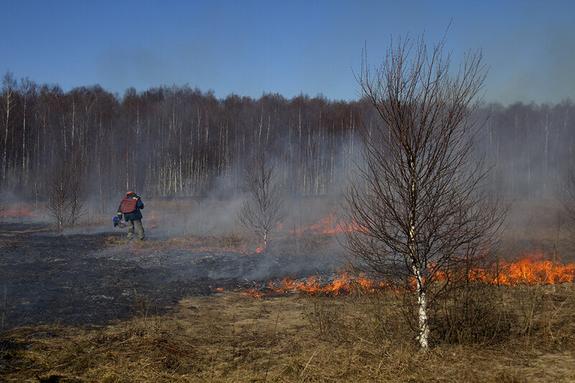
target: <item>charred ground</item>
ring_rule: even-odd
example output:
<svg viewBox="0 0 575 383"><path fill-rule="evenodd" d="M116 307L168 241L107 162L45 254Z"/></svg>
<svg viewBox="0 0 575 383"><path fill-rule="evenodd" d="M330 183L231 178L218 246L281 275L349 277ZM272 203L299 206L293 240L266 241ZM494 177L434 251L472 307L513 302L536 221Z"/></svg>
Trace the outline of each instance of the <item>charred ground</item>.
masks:
<svg viewBox="0 0 575 383"><path fill-rule="evenodd" d="M0 279L2 283L2 309L4 329L27 325L50 324L99 325L130 317L143 310L156 314L163 313L185 296L210 295L217 288L229 289L251 287L264 282L268 277L299 276L328 271L336 265L332 256L326 264L326 257L317 254L318 243L303 242L310 257L306 259L290 255L289 246L282 245L282 252L271 250L264 255L247 251L241 240L235 237L196 237L164 239L154 239L144 242L128 242L120 232L103 231L86 234L54 235L46 225L25 223L0 223L0 247L2 251L0 262Z"/></svg>
<svg viewBox="0 0 575 383"><path fill-rule="evenodd" d="M317 295L268 293L266 281L315 275L331 276L345 264L342 247L334 235L333 206L317 211L301 208L315 218L295 220L276 232L264 254L254 252L259 243L221 223L222 217L231 216L229 205L190 206L185 217L165 202L150 201L145 220L149 240L127 242L122 231L115 231L102 220L86 223L58 234L47 224L30 222L40 217L8 218L0 226L0 308L5 322L0 338L0 376L8 381L37 381L37 377L61 382L116 381L202 381L206 382L269 381L491 381L495 382L566 381L573 380L573 284L486 286L478 290L476 322L437 329L433 354L419 355L397 302L385 290L372 294ZM544 204L524 210L519 206L510 221L513 229L507 231L498 252L503 259L514 260L526 251L540 250L548 260L571 262L568 227L556 224L557 205ZM248 295L251 288L260 293L260 299ZM469 335L480 339L468 342Z"/></svg>

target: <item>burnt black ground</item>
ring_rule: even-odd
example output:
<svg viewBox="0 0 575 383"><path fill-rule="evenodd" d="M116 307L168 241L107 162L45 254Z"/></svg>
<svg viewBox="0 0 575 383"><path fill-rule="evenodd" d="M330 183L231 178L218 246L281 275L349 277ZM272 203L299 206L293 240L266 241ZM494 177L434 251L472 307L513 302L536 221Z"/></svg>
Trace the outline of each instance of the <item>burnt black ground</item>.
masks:
<svg viewBox="0 0 575 383"><path fill-rule="evenodd" d="M250 286L272 277L309 275L325 269L326 263L324 258L316 256L306 259L291 257L291 253L278 256L262 255L245 255L237 253L196 253L180 249L160 250L148 250L133 246L129 243L112 245L106 243L112 236L122 237L123 233L106 231L89 234L57 235L49 232L45 226L30 224L0 223L0 328L7 329L28 325L48 324L99 325L145 313L158 314L170 309L184 296L211 294L215 287L233 288Z"/></svg>
<svg viewBox="0 0 575 383"><path fill-rule="evenodd" d="M127 256L114 258L98 256L97 251L103 248L105 239L110 233L83 235L57 236L39 231L44 228L36 225L0 224L0 314L3 314L4 329L25 325L58 323L65 324L102 324L115 319L122 319L134 314L136 310L148 309L161 311L184 295L210 293L209 283L202 281L185 281L169 280L170 268L160 266L144 268L138 265L137 258Z"/></svg>

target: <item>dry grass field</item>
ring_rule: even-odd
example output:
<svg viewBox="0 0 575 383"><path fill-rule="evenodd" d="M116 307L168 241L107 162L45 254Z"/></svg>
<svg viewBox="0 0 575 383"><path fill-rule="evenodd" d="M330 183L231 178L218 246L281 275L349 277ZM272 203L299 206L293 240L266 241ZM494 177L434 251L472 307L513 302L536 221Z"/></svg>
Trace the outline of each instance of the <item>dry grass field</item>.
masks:
<svg viewBox="0 0 575 383"><path fill-rule="evenodd" d="M9 366L3 380L10 382L366 382L575 382L575 289L570 285L542 287L489 288L492 299L475 307L471 321L453 323L453 331L437 328L433 348L427 353L419 352L393 296L384 292L368 295L351 294L345 297L313 297L297 295L256 299L239 292L226 292L213 296L183 299L171 313L160 316L151 315L144 303L140 308L140 315L133 319L98 328L51 326L19 328L3 335L0 362Z"/></svg>
<svg viewBox="0 0 575 383"><path fill-rule="evenodd" d="M13 260L20 260L24 249L27 259L20 269L30 277L30 261L39 262L37 278L70 278L79 272L76 283L87 282L92 293L116 297L109 307L129 306L131 297L122 295L135 282L140 286L138 298L120 319L102 322L64 323L57 318L35 321L51 325L14 325L0 334L0 382L15 382L466 382L575 382L575 286L571 283L542 286L500 286L478 285L465 307L449 301L435 308L432 324L432 347L428 353L420 352L397 298L387 290L368 294L356 291L344 296L311 296L301 293L254 298L238 287L236 279L228 283L199 280L187 281L188 290L177 290L182 281L168 279L179 271L183 276L212 268L233 271L239 267L250 269L267 255L254 256L253 250L257 244L231 232L212 231L215 221L198 226L195 219L174 221L175 203L151 203L145 219L151 236L149 242L128 244L121 234L87 227L86 234L65 236L66 241L44 234L45 227L20 225L3 232L2 243L13 252ZM569 225L557 217L558 206L547 203L536 206L515 206L498 252L500 259L515 259L534 249L552 261L573 262ZM289 263L326 265L338 243L331 237L310 232L309 238L289 233L322 221L311 220L278 233L276 244L286 256L274 267L285 273ZM104 318L103 308L77 296L77 300L61 302L71 313L94 311ZM114 272L126 286L89 284L93 281L107 281ZM175 304L161 310L154 308L159 296L174 299ZM65 268L50 269L58 265L55 258L66 258ZM223 292L209 295L215 286L225 287ZM41 306L46 313L50 302L44 298ZM187 232L205 232L201 237ZM156 303L148 301L149 297L156 297Z"/></svg>

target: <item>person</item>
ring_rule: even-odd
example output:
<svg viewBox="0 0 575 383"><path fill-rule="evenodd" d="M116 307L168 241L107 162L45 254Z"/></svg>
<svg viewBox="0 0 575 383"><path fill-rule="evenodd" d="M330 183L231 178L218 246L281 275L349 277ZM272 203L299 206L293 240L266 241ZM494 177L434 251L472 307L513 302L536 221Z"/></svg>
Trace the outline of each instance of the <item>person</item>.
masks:
<svg viewBox="0 0 575 383"><path fill-rule="evenodd" d="M140 240L145 240L145 235L142 223L142 215L141 210L144 209L144 204L139 196L134 191L128 191L121 202L117 212L118 218L123 215L124 219L127 223L128 229L128 233L127 235L128 239L132 239L134 235L134 231L136 232Z"/></svg>

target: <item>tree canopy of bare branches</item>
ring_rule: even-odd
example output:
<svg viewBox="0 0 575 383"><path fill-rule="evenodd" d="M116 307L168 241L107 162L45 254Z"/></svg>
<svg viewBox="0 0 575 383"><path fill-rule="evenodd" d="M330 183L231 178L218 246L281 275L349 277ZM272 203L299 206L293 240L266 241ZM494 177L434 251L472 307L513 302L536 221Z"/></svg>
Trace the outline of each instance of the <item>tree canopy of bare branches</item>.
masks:
<svg viewBox="0 0 575 383"><path fill-rule="evenodd" d="M263 148L257 150L251 166L245 171L245 186L248 194L248 198L244 203L239 213L238 218L239 222L247 229L253 231L262 241L263 249L267 248L270 234L284 216L282 191L275 172L275 166L267 156Z"/></svg>
<svg viewBox="0 0 575 383"><path fill-rule="evenodd" d="M422 38L417 40L406 39L391 45L383 64L374 71L369 68L365 56L359 81L364 95L376 110L380 120L378 124L364 131L364 165L360 167L361 182L351 187L346 197L350 218L363 229L348 235L349 249L360 265L374 272L406 284L406 291L415 291L417 302L413 315L413 321L420 347L425 350L429 344L429 306L440 289L446 288L457 264L481 253L484 246L500 225L502 214L491 202L481 185L488 173L482 162L473 154L473 137L479 125L472 124L469 118L473 110L473 101L484 81L485 73L480 54L468 54L457 72L452 71L449 57L444 54L442 43L430 48Z"/></svg>
<svg viewBox="0 0 575 383"><path fill-rule="evenodd" d="M57 230L61 232L64 227L74 225L78 220L83 212L82 168L78 155L64 162L53 172L48 191L48 210L56 225Z"/></svg>

